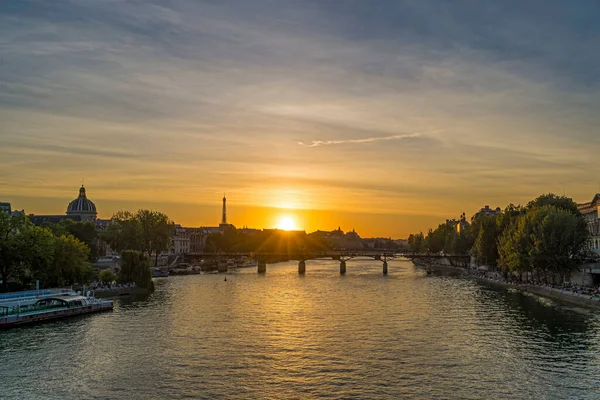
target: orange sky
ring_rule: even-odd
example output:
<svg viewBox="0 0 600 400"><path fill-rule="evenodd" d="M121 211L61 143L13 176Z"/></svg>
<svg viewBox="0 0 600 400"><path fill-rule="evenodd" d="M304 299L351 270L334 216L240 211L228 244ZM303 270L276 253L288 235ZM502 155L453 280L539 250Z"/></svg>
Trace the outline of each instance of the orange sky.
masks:
<svg viewBox="0 0 600 400"><path fill-rule="evenodd" d="M0 35L3 39L0 72L0 200L31 213L64 213L68 202L76 196L82 178L103 219L120 209L153 208L167 213L176 222L186 226L215 225L220 221L220 197L227 192L230 222L238 226L273 227L284 213L294 218L301 229L355 229L363 236L406 237L409 232L424 230L465 211L469 216L485 205L505 207L509 202L524 203L546 191L588 202L598 190L599 119L600 97L597 72L600 64L592 23L566 23L561 7L515 15L514 8L502 4L465 10L460 3L440 10L427 2L348 2L342 10L334 2L286 3L276 8L258 0L234 6L225 2L169 2L162 5L100 2L37 4L0 13Z"/></svg>

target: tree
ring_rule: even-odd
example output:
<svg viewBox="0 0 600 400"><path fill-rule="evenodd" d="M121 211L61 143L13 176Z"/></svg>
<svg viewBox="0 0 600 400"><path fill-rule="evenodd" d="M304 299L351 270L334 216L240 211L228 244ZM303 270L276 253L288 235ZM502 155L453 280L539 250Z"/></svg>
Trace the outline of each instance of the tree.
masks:
<svg viewBox="0 0 600 400"><path fill-rule="evenodd" d="M113 250L120 253L125 250L135 250L139 251L142 249L141 236L142 236L140 223L135 216L135 215L127 211L119 211L113 215L111 222L105 231L101 232L100 236Z"/></svg>
<svg viewBox="0 0 600 400"><path fill-rule="evenodd" d="M134 282L138 287L145 288L152 290L153 289L152 274L149 264L149 259L148 255L140 251L126 250L121 253L121 266L119 280L125 283Z"/></svg>
<svg viewBox="0 0 600 400"><path fill-rule="evenodd" d="M452 250L452 253L459 255L468 255L473 246L474 242L471 232L470 227L467 226L459 232L452 237L452 242L451 246Z"/></svg>
<svg viewBox="0 0 600 400"><path fill-rule="evenodd" d="M496 221L496 216L480 216L478 219L478 235L475 239L473 247L471 251L477 263L478 263L493 267L497 265L498 253L497 247L498 231Z"/></svg>
<svg viewBox="0 0 600 400"><path fill-rule="evenodd" d="M209 238L207 240L207 242L204 251L207 253L216 253L218 249L216 243L215 245L214 241L210 240L210 235Z"/></svg>
<svg viewBox="0 0 600 400"><path fill-rule="evenodd" d="M169 248L171 238L176 230L173 222L169 220L168 216L160 212L144 209L140 209L134 214L127 212L119 212L114 215L109 226L101 235L102 239L106 241L113 250L120 252L127 250L134 250L144 252L150 257L155 253L158 261L159 253Z"/></svg>
<svg viewBox="0 0 600 400"><path fill-rule="evenodd" d="M549 272L553 277L560 275L562 279L576 268L577 263L585 254L588 245L589 233L585 220L580 216L573 214L571 210L558 208L554 206L544 206L531 213L532 225L532 235L533 241L530 253L530 260L532 268L543 273L544 282L548 281L547 277Z"/></svg>
<svg viewBox="0 0 600 400"><path fill-rule="evenodd" d="M168 249L170 244L171 238L175 232L175 227L173 222L169 220L168 216L160 212L142 209L137 212L135 216L139 222L141 227L141 231L142 251L146 251L150 258L153 252L156 254L155 265L157 265L159 253Z"/></svg>
<svg viewBox="0 0 600 400"><path fill-rule="evenodd" d="M90 250L89 255L89 261L91 262L95 261L98 256L98 233L93 223L89 222L76 222L69 219L65 219L58 224L65 227L66 232L87 245Z"/></svg>
<svg viewBox="0 0 600 400"><path fill-rule="evenodd" d="M448 222L441 224L434 230L430 229L425 240L425 246L428 251L432 253L439 253L443 251L446 253L452 253L452 245L457 234L456 227L452 222Z"/></svg>
<svg viewBox="0 0 600 400"><path fill-rule="evenodd" d="M49 229L29 225L29 229L24 229L21 234L25 248L22 253L21 259L22 263L19 279L21 283L26 284L32 283L36 280L40 280L40 287L51 286L44 278L47 271L52 269L55 262L55 254L56 238Z"/></svg>
<svg viewBox="0 0 600 400"><path fill-rule="evenodd" d="M523 215L526 213L527 209L519 205L517 206L511 203L505 209L502 213L496 216L496 222L500 236L505 229L506 229Z"/></svg>
<svg viewBox="0 0 600 400"><path fill-rule="evenodd" d="M29 268L31 264L42 265L47 265L52 260L53 254L53 238L52 234L49 230L37 227L32 224L26 216L11 216L6 213L0 212L0 280L2 280L2 290L7 291L9 280L14 280L23 283L23 279L32 276Z"/></svg>
<svg viewBox="0 0 600 400"><path fill-rule="evenodd" d="M536 208L540 208L546 206L553 206L559 209L565 210L577 216L582 215L576 203L572 199L565 196L559 196L552 193L542 195L528 203L527 208L529 210Z"/></svg>
<svg viewBox="0 0 600 400"><path fill-rule="evenodd" d="M0 213L0 278L3 282L3 290L7 290L9 279L22 285L32 283L39 279L41 287L47 287L68 285L76 283L87 283L93 274L93 270L89 263L89 255L90 251L86 244L69 234L56 237L50 229L34 226L26 216L9 216L5 213Z"/></svg>
<svg viewBox="0 0 600 400"><path fill-rule="evenodd" d="M90 251L86 244L71 235L66 236L62 235L55 240L53 261L51 271L50 279L44 284L50 286L62 286L71 285L77 283L87 283L91 274L91 267L89 263L89 257Z"/></svg>
<svg viewBox="0 0 600 400"><path fill-rule="evenodd" d="M579 260L586 255L589 233L586 222L582 216L574 214L571 210L558 208L550 205L532 208L527 214L520 216L517 222L513 224L504 232L499 242L499 251L501 265L516 273L531 272L537 274L537 281L548 281L548 275L554 281L557 275L562 280L574 270Z"/></svg>
<svg viewBox="0 0 600 400"><path fill-rule="evenodd" d="M424 248L424 236L422 232L421 232L417 234L410 234L408 238L408 246L410 251L414 254L420 253L424 251L423 246Z"/></svg>
<svg viewBox="0 0 600 400"><path fill-rule="evenodd" d="M529 272L531 268L529 261L529 256L531 249L531 225L524 214L506 227L498 241L499 264L503 270L519 275L521 277L523 273Z"/></svg>
<svg viewBox="0 0 600 400"><path fill-rule="evenodd" d="M72 235L62 235L58 238L51 235L50 231L42 229L48 235L51 248L51 256L47 256L42 259L29 259L28 278L40 280L40 287L46 287L65 286L72 285L76 283L88 283L94 273L89 263L89 249L84 243L80 241ZM37 246L45 242L40 237L40 233L38 232Z"/></svg>
<svg viewBox="0 0 600 400"><path fill-rule="evenodd" d="M115 281L116 281L117 277L113 270L111 269L105 269L101 271L100 270L99 277L100 281L105 284L111 284Z"/></svg>
<svg viewBox="0 0 600 400"><path fill-rule="evenodd" d="M90 250L89 261L92 262L98 257L98 233L93 223L89 222L79 222L69 219L65 219L56 224L46 222L42 226L51 230L56 237L72 235L80 241L86 244Z"/></svg>

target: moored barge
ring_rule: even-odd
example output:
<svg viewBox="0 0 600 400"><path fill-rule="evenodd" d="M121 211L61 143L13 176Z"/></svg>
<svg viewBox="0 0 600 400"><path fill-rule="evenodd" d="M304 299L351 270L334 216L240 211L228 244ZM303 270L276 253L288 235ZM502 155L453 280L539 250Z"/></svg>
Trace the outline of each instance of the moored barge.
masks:
<svg viewBox="0 0 600 400"><path fill-rule="evenodd" d="M32 303L26 304L0 304L0 329L36 322L43 321L96 312L113 310L113 300L103 300L90 297L66 295L57 295L55 296L45 296Z"/></svg>

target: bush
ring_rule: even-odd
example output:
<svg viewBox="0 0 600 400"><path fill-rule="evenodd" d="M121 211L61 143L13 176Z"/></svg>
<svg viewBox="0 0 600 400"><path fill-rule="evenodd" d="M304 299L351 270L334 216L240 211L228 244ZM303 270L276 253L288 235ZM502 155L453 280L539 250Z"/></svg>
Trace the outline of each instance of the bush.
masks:
<svg viewBox="0 0 600 400"><path fill-rule="evenodd" d="M104 284L112 284L117 278L116 274L110 269L105 269L101 271L100 270L99 277L100 281Z"/></svg>

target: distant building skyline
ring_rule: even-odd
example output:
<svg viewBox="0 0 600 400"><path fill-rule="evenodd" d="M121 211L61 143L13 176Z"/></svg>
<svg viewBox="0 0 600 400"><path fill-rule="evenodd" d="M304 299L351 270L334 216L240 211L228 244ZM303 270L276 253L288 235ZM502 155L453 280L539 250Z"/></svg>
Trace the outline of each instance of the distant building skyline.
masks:
<svg viewBox="0 0 600 400"><path fill-rule="evenodd" d="M266 208L249 207L244 204L236 204L233 210L236 223L232 225L253 230L272 229L277 227L277 221L282 216L292 215L299 223L299 228L308 232L331 229L336 226L341 226L339 221L344 220L345 229L349 231L355 229L365 237L385 237L397 239L406 239L410 233L425 232L429 229L449 220L447 215L441 216L432 216L424 220L430 222L416 229L411 230L406 227L414 226L411 220L411 216L397 216L396 224L393 229L389 229L389 216L384 214L366 213L362 214L346 213L335 210L313 210L286 208ZM225 225L215 224L216 204L208 205L190 205L184 208L187 212L182 213L182 207L157 207L155 203L142 202L130 203L130 207L113 207L109 212L104 205L113 201L99 200L100 210L98 221L105 221L110 219L115 212L124 210L135 211L141 208L148 208L166 213L173 221L184 227L212 227L216 230L223 230ZM40 223L46 220L57 221L66 218L68 214L60 214L60 209L64 209L65 199L56 199L52 203L52 207L48 207L48 199L42 198L37 201L30 200L26 202L32 206L23 208L19 205L20 211L11 211L28 215L34 214ZM491 208L487 205L473 212L471 220L478 215L496 215L504 207ZM90 215L98 215L95 202L90 202L94 212L75 213L74 220L89 220ZM81 198L89 201L85 189L82 185L84 195L68 203L67 209L75 204L87 204ZM228 222L226 196L221 201L220 222L225 218ZM14 203L2 201L2 208L11 207ZM380 222L382 230L377 225L373 228L369 222ZM32 212L32 210L50 210L51 212ZM528 198L520 204L525 204L532 199ZM261 218L247 218L258 214ZM461 220L467 215L464 211L461 215ZM315 222L305 224L305 221L315 220ZM510 203L520 203L510 200L506 205ZM261 224L260 220L269 222ZM100 199L102 192L98 192Z"/></svg>

